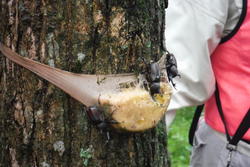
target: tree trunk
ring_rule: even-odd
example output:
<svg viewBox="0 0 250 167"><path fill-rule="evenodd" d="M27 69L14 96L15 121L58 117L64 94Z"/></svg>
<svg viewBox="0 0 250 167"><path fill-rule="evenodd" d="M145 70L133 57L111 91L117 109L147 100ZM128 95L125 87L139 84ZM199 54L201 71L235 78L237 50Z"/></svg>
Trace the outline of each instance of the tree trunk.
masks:
<svg viewBox="0 0 250 167"><path fill-rule="evenodd" d="M140 69L138 64L142 64L141 58L148 60L158 60L163 53L162 43L164 24L164 9L168 3L163 0L148 1L142 0L92 0L63 0L52 1L44 0L0 0L0 41L23 56L65 70L77 73L104 74L131 72L139 73ZM87 119L84 106L51 84L35 75L29 71L0 56L0 167L55 167L65 166L74 167L82 166L99 167L127 167L131 166L148 167L165 167L169 166L166 144L166 134L165 125L163 121L155 128L142 133L120 133L113 131L109 132L110 139L109 141L106 132L102 132L90 123Z"/></svg>

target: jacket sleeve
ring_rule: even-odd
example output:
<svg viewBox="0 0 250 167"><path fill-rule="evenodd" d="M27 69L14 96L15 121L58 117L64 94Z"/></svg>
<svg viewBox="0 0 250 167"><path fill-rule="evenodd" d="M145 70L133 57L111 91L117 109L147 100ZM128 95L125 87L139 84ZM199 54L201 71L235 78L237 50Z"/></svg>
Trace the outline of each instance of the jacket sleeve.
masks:
<svg viewBox="0 0 250 167"><path fill-rule="evenodd" d="M218 45L222 36L228 13L229 0L169 0L169 6L166 11L165 45L168 51L174 54L177 60L178 67L180 78L175 78L174 81L176 84L176 89L173 88L173 95L168 110L175 110L184 107L198 105L203 103L213 94L215 81L212 69L211 67L210 56Z"/></svg>

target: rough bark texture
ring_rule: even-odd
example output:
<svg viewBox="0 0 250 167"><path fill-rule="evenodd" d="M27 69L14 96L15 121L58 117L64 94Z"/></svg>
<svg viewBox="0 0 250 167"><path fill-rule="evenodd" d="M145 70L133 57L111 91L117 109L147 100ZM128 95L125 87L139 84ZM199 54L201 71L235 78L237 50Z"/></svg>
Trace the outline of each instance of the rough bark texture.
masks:
<svg viewBox="0 0 250 167"><path fill-rule="evenodd" d="M164 22L164 9L166 5L166 0L147 1L143 0L60 0L0 0L0 41L22 55L52 66L77 73L96 73L101 74L131 72L138 72L141 62L140 58L158 60L162 53L162 42ZM76 167L80 166L101 167L168 167L169 163L167 154L165 126L163 122L153 129L143 133L135 134L123 134L110 131L110 139L108 143L106 135L89 123L87 119L84 106L54 86L25 69L9 61L0 55L0 167L34 167L38 166L45 167L59 167L63 166Z"/></svg>

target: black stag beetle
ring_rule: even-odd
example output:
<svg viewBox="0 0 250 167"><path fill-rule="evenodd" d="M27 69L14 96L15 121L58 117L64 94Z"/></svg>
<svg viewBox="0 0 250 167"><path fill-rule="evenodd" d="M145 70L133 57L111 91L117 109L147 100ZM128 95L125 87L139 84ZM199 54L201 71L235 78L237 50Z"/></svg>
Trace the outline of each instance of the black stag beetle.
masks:
<svg viewBox="0 0 250 167"><path fill-rule="evenodd" d="M145 88L149 87L149 90L152 97L155 94L160 93L160 87L161 75L161 71L158 63L156 62L151 61L149 64L146 63L144 59L143 60L146 65L146 71L145 75L146 77L147 83L143 83ZM177 62L175 56L167 51L166 60L166 64L165 64L169 82L173 85L174 89L176 84L173 82L173 78L174 78L177 76L181 77L180 76L178 73L177 66Z"/></svg>
<svg viewBox="0 0 250 167"><path fill-rule="evenodd" d="M90 121L98 128L102 130L106 129L107 128L109 124L117 124L118 122L114 120L110 120L105 118L104 112L104 108L96 106L90 106L89 108L88 106L86 113L87 111L87 115Z"/></svg>
<svg viewBox="0 0 250 167"><path fill-rule="evenodd" d="M143 60L146 66L145 77L147 81L148 82L144 82L144 87L148 90L149 88L150 95L153 97L154 94L160 93L160 81L161 77L160 68L157 62L155 62L151 61L148 65L144 59Z"/></svg>
<svg viewBox="0 0 250 167"><path fill-rule="evenodd" d="M179 73L178 75L177 63L175 56L171 53L170 54L167 50L166 61L166 69L168 77L169 83L170 81L175 89L175 85L177 85L173 82L173 78L176 78L174 77L178 76L180 77Z"/></svg>
<svg viewBox="0 0 250 167"><path fill-rule="evenodd" d="M110 120L106 118L105 117L104 112L104 108L97 106L89 106L86 111L87 113L88 118L91 122L93 124L99 129L100 129L102 133L104 130L104 133L106 133L107 140L106 141L106 145L109 142L110 138L110 130L109 128L111 124L118 124L118 122L114 120Z"/></svg>

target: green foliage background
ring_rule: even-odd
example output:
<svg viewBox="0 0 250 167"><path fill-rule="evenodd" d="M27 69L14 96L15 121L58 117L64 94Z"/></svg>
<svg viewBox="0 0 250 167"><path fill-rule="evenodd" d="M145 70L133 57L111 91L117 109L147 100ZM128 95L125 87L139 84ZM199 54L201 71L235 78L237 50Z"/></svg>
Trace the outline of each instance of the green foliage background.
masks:
<svg viewBox="0 0 250 167"><path fill-rule="evenodd" d="M188 142L188 136L189 128L191 123L195 108L193 107L188 107L177 111L176 117L174 121L169 130L168 141L168 148L170 153L171 161L171 166L174 167L187 167L189 166L189 162L191 150L191 147Z"/></svg>

